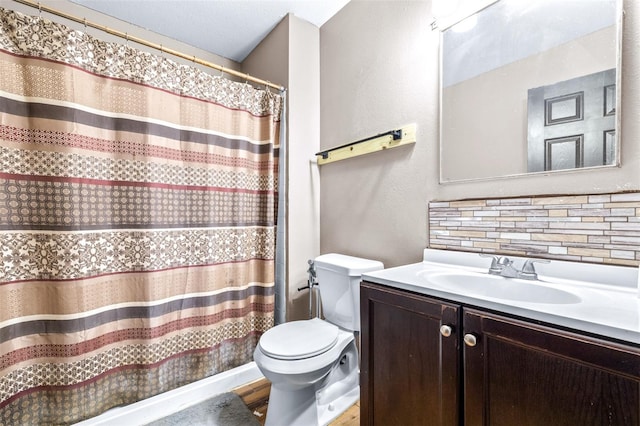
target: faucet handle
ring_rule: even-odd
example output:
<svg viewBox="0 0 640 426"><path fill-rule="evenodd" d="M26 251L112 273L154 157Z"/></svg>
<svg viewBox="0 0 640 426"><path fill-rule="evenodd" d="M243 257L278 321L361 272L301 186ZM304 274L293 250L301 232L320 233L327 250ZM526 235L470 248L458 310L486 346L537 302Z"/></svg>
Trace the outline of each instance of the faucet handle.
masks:
<svg viewBox="0 0 640 426"><path fill-rule="evenodd" d="M481 253L479 255L482 257L488 257L492 258L491 267L490 265L489 272L491 274L500 274L503 268L511 263L511 262L507 257L489 254Z"/></svg>
<svg viewBox="0 0 640 426"><path fill-rule="evenodd" d="M519 275L520 278L529 279L537 279L537 274L533 263L550 263L550 260L542 259L527 259L524 263L521 271Z"/></svg>

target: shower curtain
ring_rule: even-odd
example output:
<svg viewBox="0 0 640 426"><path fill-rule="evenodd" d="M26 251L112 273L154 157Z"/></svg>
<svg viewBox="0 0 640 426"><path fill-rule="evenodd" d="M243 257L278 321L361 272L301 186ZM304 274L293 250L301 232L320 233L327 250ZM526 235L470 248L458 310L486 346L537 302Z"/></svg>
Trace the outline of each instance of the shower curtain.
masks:
<svg viewBox="0 0 640 426"><path fill-rule="evenodd" d="M280 113L283 99L279 95L183 65L163 56L141 52L125 44L109 43L45 19L0 8L0 425L70 424L99 414L112 407L131 403L249 362L260 335L273 325L274 295L274 258Z"/></svg>

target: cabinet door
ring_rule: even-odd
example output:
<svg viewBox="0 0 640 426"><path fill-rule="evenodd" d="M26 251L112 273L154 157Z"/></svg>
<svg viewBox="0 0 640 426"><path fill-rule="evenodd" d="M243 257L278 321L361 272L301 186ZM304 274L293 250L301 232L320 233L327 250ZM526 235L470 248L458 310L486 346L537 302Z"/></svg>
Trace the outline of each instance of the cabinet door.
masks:
<svg viewBox="0 0 640 426"><path fill-rule="evenodd" d="M464 424L468 426L488 425L495 426L569 426L640 425L640 348L621 345L465 308L463 324L465 336L474 335L476 342L475 346L464 346Z"/></svg>
<svg viewBox="0 0 640 426"><path fill-rule="evenodd" d="M422 296L364 282L361 287L361 339L362 351L361 374L361 425L405 426L418 425L441 426L457 426L459 422L459 328L459 307ZM446 338L441 332L441 325L449 326L452 332ZM444 334L449 334L446 328Z"/></svg>

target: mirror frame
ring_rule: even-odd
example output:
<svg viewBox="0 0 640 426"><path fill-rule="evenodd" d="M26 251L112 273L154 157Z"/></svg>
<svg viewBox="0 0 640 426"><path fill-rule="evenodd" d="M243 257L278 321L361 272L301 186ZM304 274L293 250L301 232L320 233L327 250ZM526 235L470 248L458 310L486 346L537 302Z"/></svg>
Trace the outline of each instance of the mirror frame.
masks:
<svg viewBox="0 0 640 426"><path fill-rule="evenodd" d="M544 171L528 172L482 177L451 179L445 179L443 175L443 116L443 90L444 72L443 68L444 32L471 16L477 14L503 0L486 0L471 11L467 10L466 13L456 15L453 19L448 19L442 28L437 24L437 18L432 25L432 29L439 31L439 93L438 118L439 184L453 184L469 182L495 181L516 178L521 178L586 172L594 170L616 168L620 168L622 164L621 153L622 139L621 122L622 110L621 106L622 102L622 49L624 14L624 0L616 0L615 22L616 26L616 39L615 43L616 55L616 115L615 119L616 139L615 162L611 164L568 169Z"/></svg>

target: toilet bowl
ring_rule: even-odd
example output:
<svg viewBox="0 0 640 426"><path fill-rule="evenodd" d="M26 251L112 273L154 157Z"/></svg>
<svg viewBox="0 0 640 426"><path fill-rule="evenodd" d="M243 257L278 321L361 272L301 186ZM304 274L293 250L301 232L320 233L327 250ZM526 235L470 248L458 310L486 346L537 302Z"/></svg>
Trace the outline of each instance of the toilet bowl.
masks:
<svg viewBox="0 0 640 426"><path fill-rule="evenodd" d="M271 382L271 387L266 425L322 425L327 424L359 399L358 355L353 334L322 320L316 319L289 322L273 328L265 333L254 353L254 360L267 379ZM272 349L269 344L285 333L299 337L296 344L300 347L309 342L313 352L302 350L283 344L280 351ZM278 336L266 335L271 331L277 331Z"/></svg>
<svg viewBox="0 0 640 426"><path fill-rule="evenodd" d="M336 254L319 255L314 261L325 319L314 318L309 320L294 321L278 325L263 334L254 352L254 361L266 378L272 382L265 426L286 425L326 425L359 400L359 358L354 333L360 329L359 312L359 285L362 273L382 269L382 262Z"/></svg>

